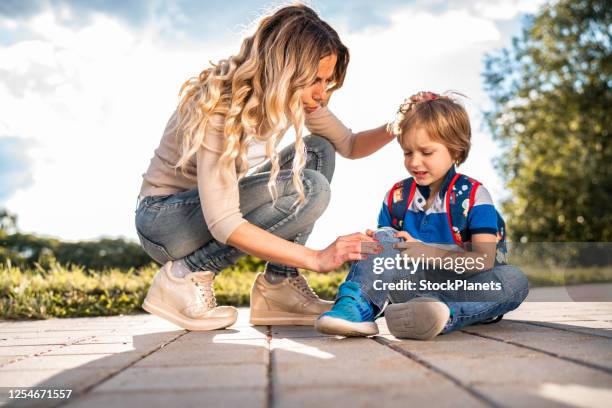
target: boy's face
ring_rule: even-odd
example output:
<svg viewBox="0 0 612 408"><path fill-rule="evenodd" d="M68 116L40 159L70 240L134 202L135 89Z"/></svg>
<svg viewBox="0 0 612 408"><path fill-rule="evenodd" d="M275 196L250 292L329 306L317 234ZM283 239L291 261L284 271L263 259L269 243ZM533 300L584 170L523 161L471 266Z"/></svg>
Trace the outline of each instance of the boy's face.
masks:
<svg viewBox="0 0 612 408"><path fill-rule="evenodd" d="M454 161L449 151L445 145L431 140L426 130L421 127L413 127L403 135L402 146L404 153L404 165L408 171L419 185L428 186L436 191L443 182L443 178L452 166Z"/></svg>

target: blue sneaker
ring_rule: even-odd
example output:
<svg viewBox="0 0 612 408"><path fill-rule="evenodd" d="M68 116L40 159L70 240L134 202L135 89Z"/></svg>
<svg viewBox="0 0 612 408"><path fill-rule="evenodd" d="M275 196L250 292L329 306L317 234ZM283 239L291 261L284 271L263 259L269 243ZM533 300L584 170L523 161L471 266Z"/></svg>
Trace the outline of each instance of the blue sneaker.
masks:
<svg viewBox="0 0 612 408"><path fill-rule="evenodd" d="M370 336L378 333L378 327L375 321L375 314L372 306L361 294L360 286L354 282L344 282L339 288L335 303L331 310L320 315L315 322L315 329L319 332L327 334L346 336Z"/></svg>

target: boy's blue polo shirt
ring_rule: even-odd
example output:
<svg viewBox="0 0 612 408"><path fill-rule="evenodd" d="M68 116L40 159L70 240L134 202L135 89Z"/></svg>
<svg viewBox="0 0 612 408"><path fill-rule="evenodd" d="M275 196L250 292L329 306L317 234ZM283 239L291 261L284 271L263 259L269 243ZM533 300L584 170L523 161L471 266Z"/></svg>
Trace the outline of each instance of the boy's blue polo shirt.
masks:
<svg viewBox="0 0 612 408"><path fill-rule="evenodd" d="M402 230L406 231L413 237L423 242L431 243L456 245L449 225L446 207L446 197L449 185L456 172L453 166L446 175L440 190L430 208L424 209L426 202L430 195L430 187L417 185L413 199L404 218ZM486 233L496 235L498 231L497 222L497 213L488 190L481 184L476 190L473 208L468 212L467 227L471 234ZM392 226L388 203L389 190L385 196L378 218L378 227ZM461 191L455 189L458 201L462 203L463 208L468 208L469 197ZM466 199L467 203L463 204Z"/></svg>

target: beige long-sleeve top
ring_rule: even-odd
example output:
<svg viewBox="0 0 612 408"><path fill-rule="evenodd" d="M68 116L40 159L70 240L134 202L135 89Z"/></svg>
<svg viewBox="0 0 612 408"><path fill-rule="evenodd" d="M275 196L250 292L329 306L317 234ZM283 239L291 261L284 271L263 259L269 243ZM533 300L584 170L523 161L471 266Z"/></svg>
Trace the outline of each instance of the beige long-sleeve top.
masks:
<svg viewBox="0 0 612 408"><path fill-rule="evenodd" d="M230 166L230 173L227 179L217 174L219 159L222 154L224 138L222 131L215 130L215 126L207 126L204 142L198 152L190 161L183 172L174 167L179 158L179 135L175 130L177 116L175 112L168 122L159 146L155 151L147 171L143 175L143 181L140 192L140 197L172 194L197 188L205 221L213 237L224 244L239 225L246 222L239 208L239 192L236 166ZM326 137L334 146L340 155L350 159L354 141L354 134L326 107L322 107L306 115L305 124L311 133ZM210 119L214 123L219 123L222 119L218 116Z"/></svg>

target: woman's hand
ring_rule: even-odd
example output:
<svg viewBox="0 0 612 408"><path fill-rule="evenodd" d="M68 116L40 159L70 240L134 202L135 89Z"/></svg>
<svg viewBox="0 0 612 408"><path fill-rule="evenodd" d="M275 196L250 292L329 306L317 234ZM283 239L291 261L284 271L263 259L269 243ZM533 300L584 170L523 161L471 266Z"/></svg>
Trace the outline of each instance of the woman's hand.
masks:
<svg viewBox="0 0 612 408"><path fill-rule="evenodd" d="M318 272L328 272L338 268L346 261L354 261L367 259L367 254L377 254L382 252L383 247L372 237L362 233L354 233L352 234L338 237L331 245L322 250L316 251L314 259L314 270Z"/></svg>
<svg viewBox="0 0 612 408"><path fill-rule="evenodd" d="M408 232L404 231L396 231L398 232L394 233L394 237L403 238L405 243L406 242L419 242L419 241L413 238ZM374 237L375 233L375 231L370 229L366 229L366 235L373 238L377 241Z"/></svg>

